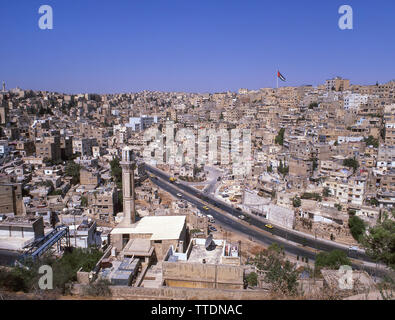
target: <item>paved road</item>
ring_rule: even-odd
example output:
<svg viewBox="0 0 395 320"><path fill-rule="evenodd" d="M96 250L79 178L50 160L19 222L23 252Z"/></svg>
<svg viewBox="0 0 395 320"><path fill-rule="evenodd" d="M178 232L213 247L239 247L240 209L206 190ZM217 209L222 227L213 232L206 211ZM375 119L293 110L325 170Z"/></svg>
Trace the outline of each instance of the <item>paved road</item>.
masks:
<svg viewBox="0 0 395 320"><path fill-rule="evenodd" d="M217 168L205 166L205 170L209 172L209 179L208 186L204 189L204 193L209 194L211 194L215 192L218 181L217 179L222 176L223 173L219 170Z"/></svg>
<svg viewBox="0 0 395 320"><path fill-rule="evenodd" d="M335 243L330 243L290 232L290 231L276 226L274 229L268 229L264 226L265 222L251 216L249 223L258 228L264 230L264 232L247 226L241 222L233 219L231 216L238 216L242 213L230 206L208 196L202 194L197 190L181 183L174 185L168 182L169 176L161 171L147 165L145 169L162 179L151 179L154 184L175 196L180 192L180 188L184 199L193 204L204 213L212 215L222 226L240 232L261 242L268 245L274 242L281 244L288 253L305 257L314 260L316 251L329 251L338 249L346 252L349 257L358 260L362 260L360 264L353 264L353 268L363 269L372 274L379 276L386 272L369 265L362 265L362 261L369 262L373 262L362 252L349 252L346 247ZM202 200L228 213L227 214L211 208L208 212L202 208L206 205Z"/></svg>

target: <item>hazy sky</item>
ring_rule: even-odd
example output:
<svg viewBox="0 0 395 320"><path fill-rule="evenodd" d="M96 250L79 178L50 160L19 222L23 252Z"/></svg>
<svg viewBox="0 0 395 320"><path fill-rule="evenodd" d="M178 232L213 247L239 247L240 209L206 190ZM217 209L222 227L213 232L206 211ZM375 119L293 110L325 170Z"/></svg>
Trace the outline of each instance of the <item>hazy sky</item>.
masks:
<svg viewBox="0 0 395 320"><path fill-rule="evenodd" d="M110 1L94 0L0 0L0 81L5 80L8 88L19 87L26 89L58 91L71 93L86 92L133 92L143 90L205 92L234 91L240 88L258 89L264 87L274 87L277 67L287 79L287 85L320 84L327 79L338 75L350 79L352 83L370 84L387 82L395 77L395 0L279 0L275 1L257 0L114 0ZM339 15L338 10L342 4L352 5L354 13L354 30L340 30L338 26ZM39 17L38 8L45 4L51 5L54 12L54 30L40 30L38 26Z"/></svg>

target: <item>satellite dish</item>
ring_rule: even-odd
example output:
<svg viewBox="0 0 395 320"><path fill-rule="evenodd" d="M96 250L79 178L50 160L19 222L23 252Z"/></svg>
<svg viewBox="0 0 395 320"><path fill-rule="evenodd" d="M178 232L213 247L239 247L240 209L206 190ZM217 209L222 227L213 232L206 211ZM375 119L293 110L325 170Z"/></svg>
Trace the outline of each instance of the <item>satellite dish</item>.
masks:
<svg viewBox="0 0 395 320"><path fill-rule="evenodd" d="M216 245L213 239L213 235L211 233L206 240L205 243L205 247L207 251L211 251L215 249Z"/></svg>

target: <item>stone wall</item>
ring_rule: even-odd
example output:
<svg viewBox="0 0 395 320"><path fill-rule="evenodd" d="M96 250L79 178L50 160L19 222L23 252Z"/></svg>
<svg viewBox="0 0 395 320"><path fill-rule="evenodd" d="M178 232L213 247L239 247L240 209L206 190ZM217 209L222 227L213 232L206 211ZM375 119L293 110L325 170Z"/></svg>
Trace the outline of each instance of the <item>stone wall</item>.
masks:
<svg viewBox="0 0 395 320"><path fill-rule="evenodd" d="M169 288L171 287L155 288L129 287L120 286L109 286L112 293L112 298L119 299L121 298L129 300L149 299L152 300L156 299L167 300L167 299L172 300L261 300L270 299L269 292L262 290L236 290L214 289L203 289L181 288ZM83 295L85 285L74 285L73 290L73 294L78 295Z"/></svg>
<svg viewBox="0 0 395 320"><path fill-rule="evenodd" d="M185 263L171 262L163 261L163 278L168 286L177 287L208 288L243 289L243 278L244 272L243 268L237 266L194 263Z"/></svg>

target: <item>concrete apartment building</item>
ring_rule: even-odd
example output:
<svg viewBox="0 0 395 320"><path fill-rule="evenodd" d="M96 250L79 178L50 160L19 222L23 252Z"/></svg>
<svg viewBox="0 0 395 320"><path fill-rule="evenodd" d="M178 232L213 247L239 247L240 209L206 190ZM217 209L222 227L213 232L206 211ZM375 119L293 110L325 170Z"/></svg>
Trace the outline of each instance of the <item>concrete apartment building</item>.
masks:
<svg viewBox="0 0 395 320"><path fill-rule="evenodd" d="M43 159L47 158L48 160L57 161L61 159L60 137L56 136L51 136L53 137L45 137L42 142L36 142L36 156L41 158Z"/></svg>
<svg viewBox="0 0 395 320"><path fill-rule="evenodd" d="M3 99L1 99L0 102L0 123L1 125L5 125L8 121L8 107L7 102ZM2 94L0 97L3 97Z"/></svg>
<svg viewBox="0 0 395 320"><path fill-rule="evenodd" d="M386 171L395 168L395 147L391 146L381 145L378 152L377 159L377 169L379 169L382 171Z"/></svg>
<svg viewBox="0 0 395 320"><path fill-rule="evenodd" d="M328 91L344 91L349 90L350 86L350 80L342 79L341 77L337 77L333 79L326 80L326 84L325 84L327 92Z"/></svg>
<svg viewBox="0 0 395 320"><path fill-rule="evenodd" d="M384 110L385 134L385 144L388 146L395 147L395 104L387 106L386 106Z"/></svg>
<svg viewBox="0 0 395 320"><path fill-rule="evenodd" d="M0 183L0 214L13 214L18 216L23 215L23 211L22 188L22 184Z"/></svg>
<svg viewBox="0 0 395 320"><path fill-rule="evenodd" d="M10 154L11 150L12 150L10 144L9 146L8 140L0 140L0 155L3 156L8 156Z"/></svg>
<svg viewBox="0 0 395 320"><path fill-rule="evenodd" d="M88 197L88 203L89 207L94 215L96 215L99 219L107 221L113 221L113 217L117 212L118 193L115 187L111 188L97 189L92 192L89 192Z"/></svg>
<svg viewBox="0 0 395 320"><path fill-rule="evenodd" d="M92 147L95 141L93 140L95 139L83 138L75 138L77 139L73 139L72 143L73 147L73 154L78 153L82 154L80 155L83 156L92 156Z"/></svg>
<svg viewBox="0 0 395 320"><path fill-rule="evenodd" d="M364 95L352 93L351 93L344 96L344 109L347 110L354 110L358 111L358 110L360 106L368 103L369 95Z"/></svg>
<svg viewBox="0 0 395 320"><path fill-rule="evenodd" d="M73 137L69 136L62 136L60 137L60 141L61 155L62 159L69 159L72 157L73 153Z"/></svg>
<svg viewBox="0 0 395 320"><path fill-rule="evenodd" d="M365 189L366 182L366 178L362 177L355 177L348 180L339 180L331 178L327 179L323 184L323 186L329 188L331 195L336 198L340 202L346 204L362 205L363 204Z"/></svg>
<svg viewBox="0 0 395 320"><path fill-rule="evenodd" d="M306 178L311 175L312 171L312 161L309 160L311 159L304 159L293 157L291 157L288 162L289 166L289 175L293 176L302 177L306 177Z"/></svg>
<svg viewBox="0 0 395 320"><path fill-rule="evenodd" d="M33 141L31 140L18 140L16 146L16 150L18 150L22 156L30 156L34 154L35 150L35 145Z"/></svg>
<svg viewBox="0 0 395 320"><path fill-rule="evenodd" d="M100 181L100 173L95 169L82 167L80 170L80 184L88 188L89 189L94 189L99 185Z"/></svg>
<svg viewBox="0 0 395 320"><path fill-rule="evenodd" d="M134 131L143 131L146 129L150 127L154 124L158 123L158 119L159 120L157 116L153 116L153 117L145 115L141 115L143 116L137 118L135 117L129 118L129 123L126 124L126 127L130 128Z"/></svg>

